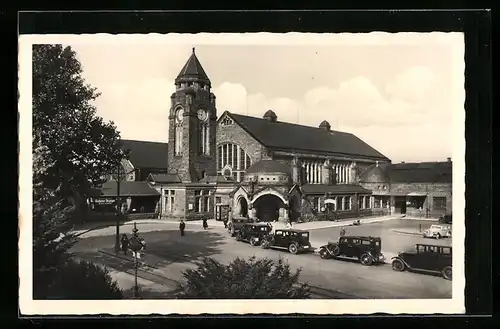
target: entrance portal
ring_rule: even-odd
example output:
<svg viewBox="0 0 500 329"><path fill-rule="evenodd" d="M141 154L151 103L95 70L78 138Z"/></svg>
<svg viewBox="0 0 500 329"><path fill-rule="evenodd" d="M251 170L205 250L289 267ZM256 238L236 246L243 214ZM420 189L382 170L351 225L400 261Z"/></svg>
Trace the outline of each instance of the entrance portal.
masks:
<svg viewBox="0 0 500 329"><path fill-rule="evenodd" d="M284 208L284 204L282 200L278 196L271 194L267 194L259 197L254 203L254 207L256 210L256 215L259 221L266 222L277 221L279 217L279 209Z"/></svg>
<svg viewBox="0 0 500 329"><path fill-rule="evenodd" d="M239 202L239 215L242 217L247 217L248 213L248 205L247 200L243 197L241 197L238 202Z"/></svg>
<svg viewBox="0 0 500 329"><path fill-rule="evenodd" d="M406 197L404 196L396 196L395 199L395 212L398 213L402 214L406 214Z"/></svg>

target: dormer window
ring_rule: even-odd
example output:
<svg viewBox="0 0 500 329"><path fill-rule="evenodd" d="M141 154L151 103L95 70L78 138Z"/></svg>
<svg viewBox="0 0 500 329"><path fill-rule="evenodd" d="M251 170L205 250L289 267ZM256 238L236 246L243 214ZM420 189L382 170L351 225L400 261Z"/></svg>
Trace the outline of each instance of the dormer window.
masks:
<svg viewBox="0 0 500 329"><path fill-rule="evenodd" d="M221 123L220 121L221 126L229 126L233 124L234 123L232 119L227 116L225 116L221 121Z"/></svg>

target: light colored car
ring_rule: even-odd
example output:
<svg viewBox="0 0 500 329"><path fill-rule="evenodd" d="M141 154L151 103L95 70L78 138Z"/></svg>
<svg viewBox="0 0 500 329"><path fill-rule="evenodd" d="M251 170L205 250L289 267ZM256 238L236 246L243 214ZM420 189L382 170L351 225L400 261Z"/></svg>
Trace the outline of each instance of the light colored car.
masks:
<svg viewBox="0 0 500 329"><path fill-rule="evenodd" d="M423 237L426 238L434 238L439 239L445 237L451 237L452 233L451 225L431 225L429 229L425 230L423 233Z"/></svg>

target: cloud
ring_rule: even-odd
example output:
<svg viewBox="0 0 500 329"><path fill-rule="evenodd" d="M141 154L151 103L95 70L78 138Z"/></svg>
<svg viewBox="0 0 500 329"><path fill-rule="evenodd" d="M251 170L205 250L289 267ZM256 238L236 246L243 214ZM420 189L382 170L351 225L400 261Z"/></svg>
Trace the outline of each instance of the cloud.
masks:
<svg viewBox="0 0 500 329"><path fill-rule="evenodd" d="M260 117L269 109L274 110L280 121L316 126L323 120L329 121L333 128L356 134L371 145L394 160L417 161L429 159L444 158L452 153L443 154L444 150L451 150L452 145L451 134L452 111L451 100L447 98L448 93L442 92L439 81L431 69L420 66L406 69L398 74L380 91L368 78L360 76L341 82L336 88L329 86L320 86L309 90L295 99L279 97L267 97L264 92L249 94L244 86L238 83L225 82L213 89L218 101L218 110L219 116L224 110ZM395 139L406 142L394 143Z"/></svg>
<svg viewBox="0 0 500 329"><path fill-rule="evenodd" d="M447 100L439 100L440 90L435 74L428 67L412 67L399 74L381 91L366 77L360 76L341 82L336 88L329 86L321 86L309 90L295 99L267 97L265 93L249 94L243 84L225 82L214 89L218 100L218 109L220 113L226 109L238 113L261 116L268 109L273 109L281 121L297 122L297 110L300 124L317 125L324 120L328 120L332 124L338 122L352 127L379 126L384 127L391 126L410 125L422 119L422 115L429 115L427 119L438 118L442 119L442 113L447 111L441 107Z"/></svg>

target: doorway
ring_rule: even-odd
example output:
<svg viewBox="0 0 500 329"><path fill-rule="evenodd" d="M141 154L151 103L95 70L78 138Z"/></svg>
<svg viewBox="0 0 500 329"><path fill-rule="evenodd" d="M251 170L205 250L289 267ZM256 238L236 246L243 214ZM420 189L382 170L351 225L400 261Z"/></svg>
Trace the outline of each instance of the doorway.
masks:
<svg viewBox="0 0 500 329"><path fill-rule="evenodd" d="M284 203L278 196L271 194L267 194L261 196L254 201L254 206L256 210L256 215L260 222L268 222L277 221L279 217L279 210L284 207Z"/></svg>
<svg viewBox="0 0 500 329"><path fill-rule="evenodd" d="M243 217L247 217L248 213L248 205L247 201L244 197L240 197L238 201L239 205L239 216Z"/></svg>
<svg viewBox="0 0 500 329"><path fill-rule="evenodd" d="M395 199L395 213L404 214L406 214L406 196L396 196Z"/></svg>

